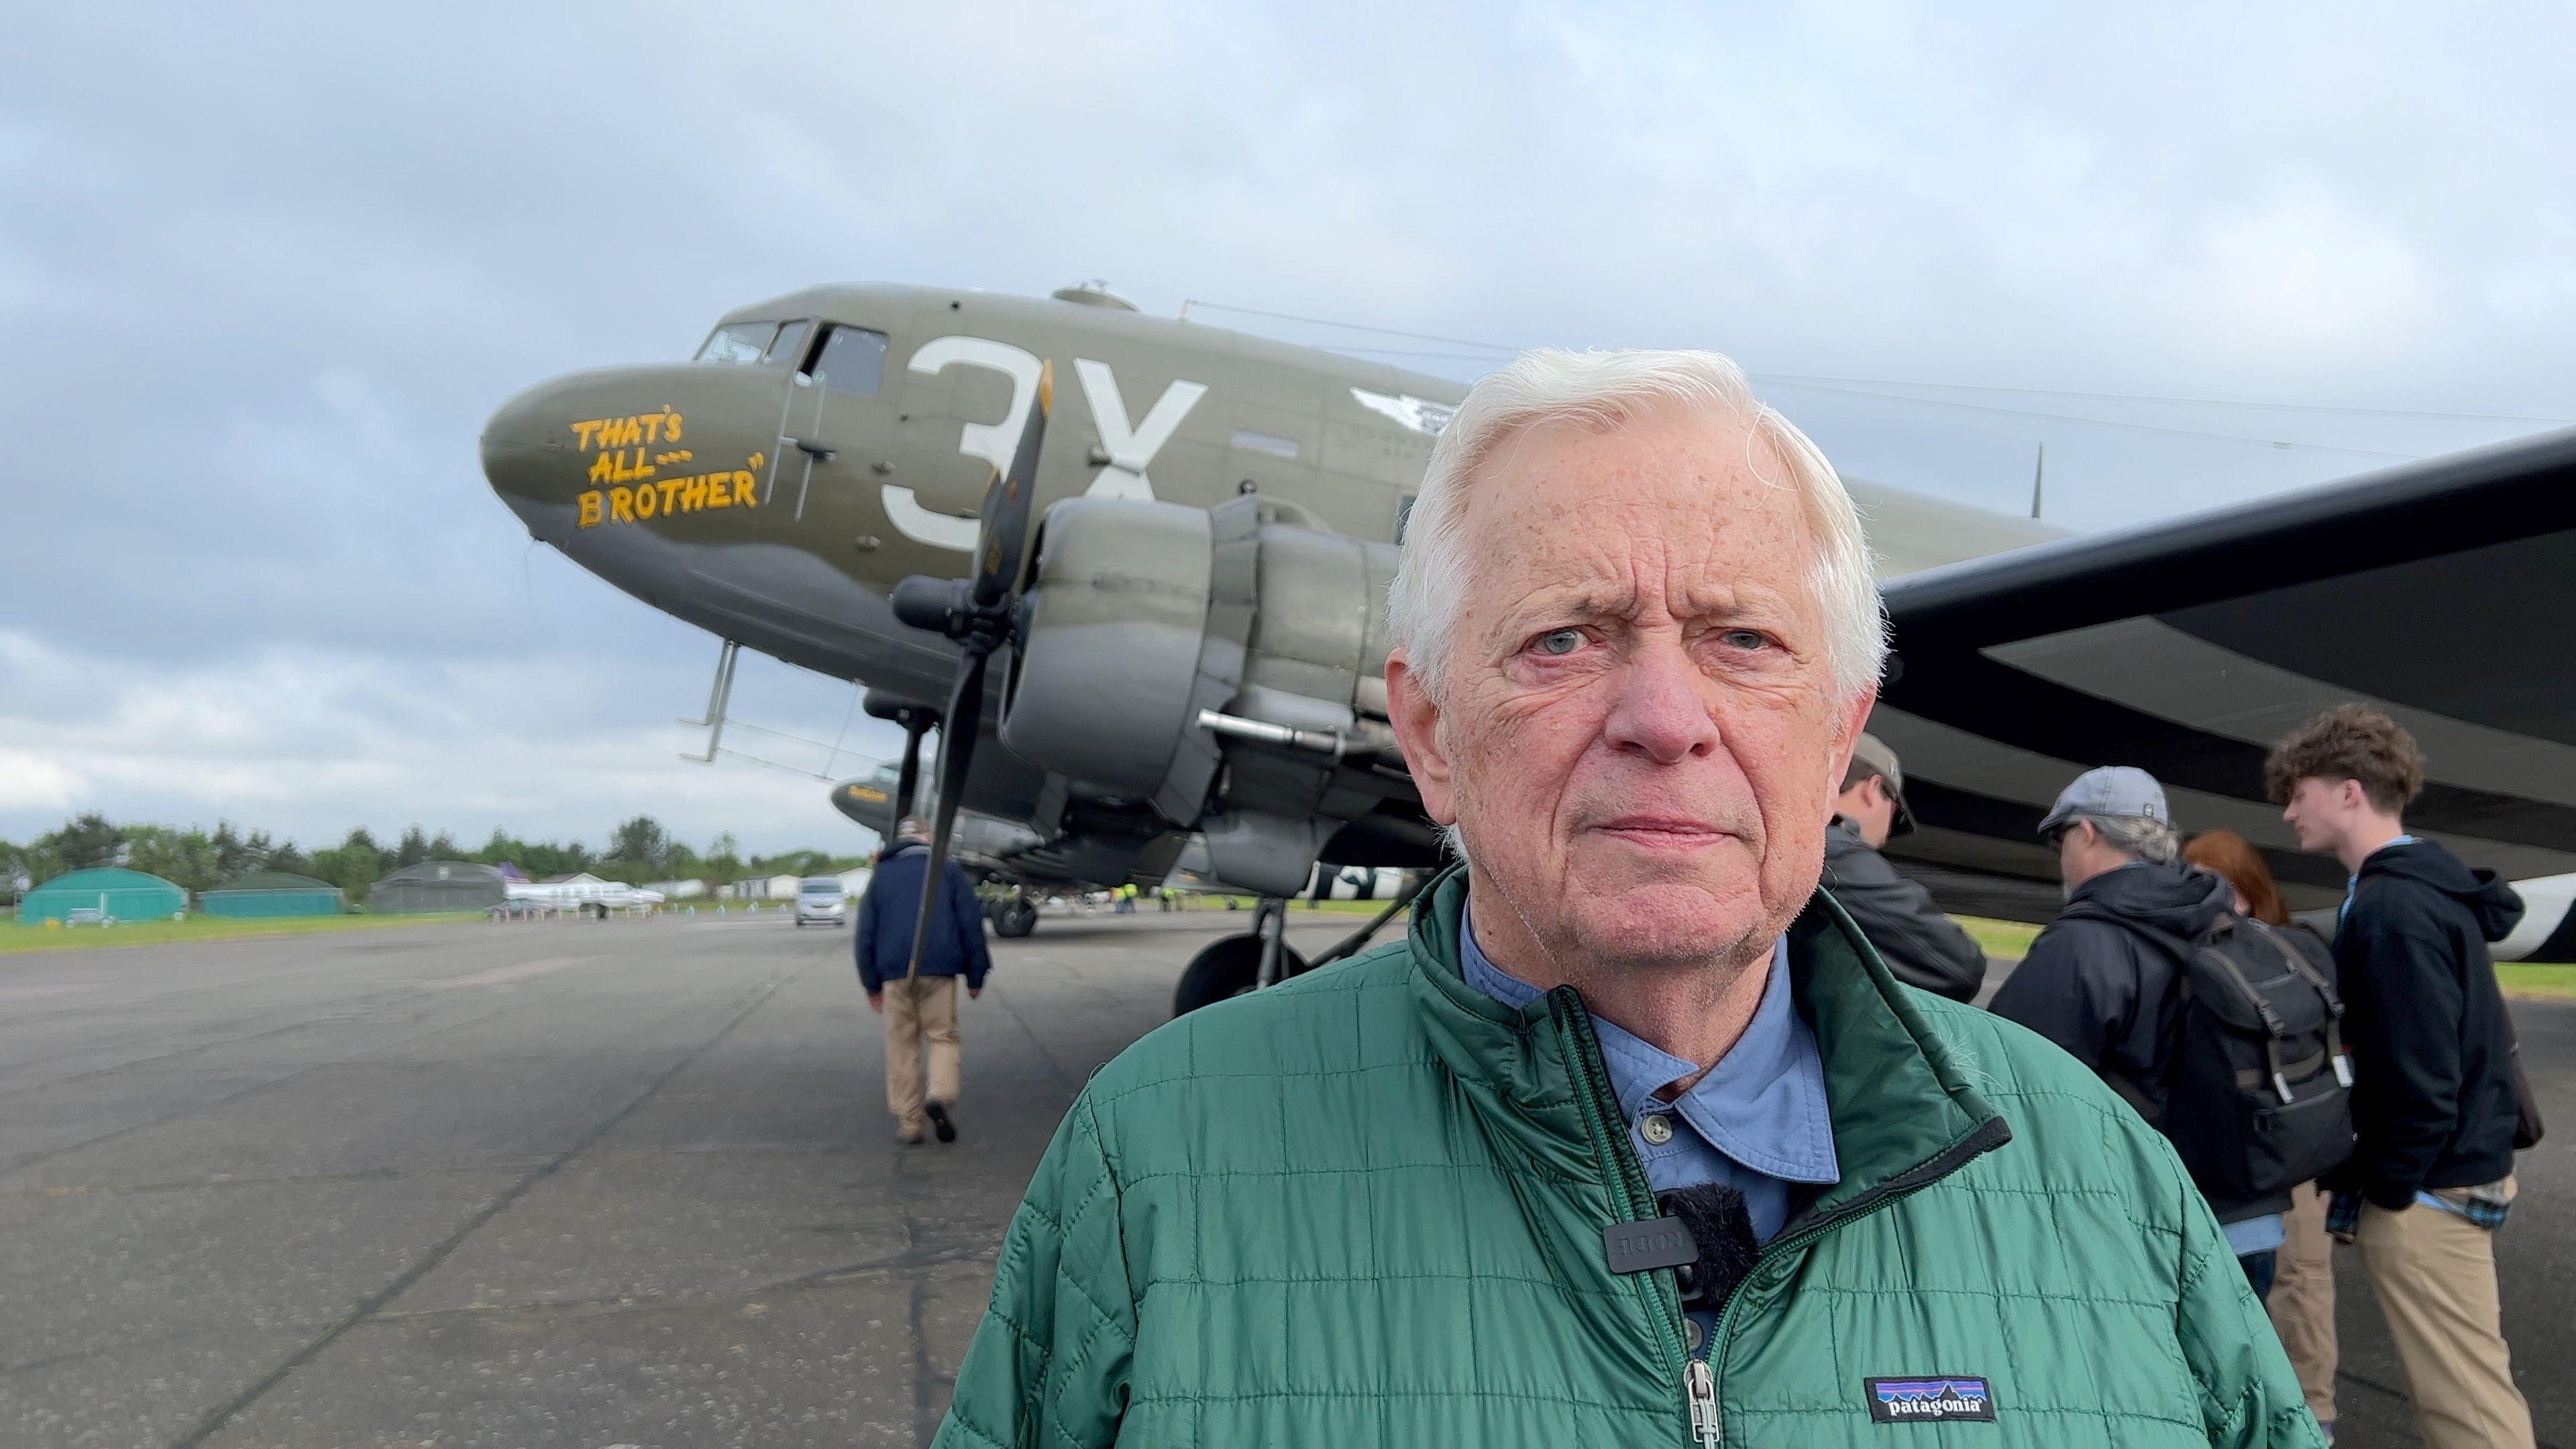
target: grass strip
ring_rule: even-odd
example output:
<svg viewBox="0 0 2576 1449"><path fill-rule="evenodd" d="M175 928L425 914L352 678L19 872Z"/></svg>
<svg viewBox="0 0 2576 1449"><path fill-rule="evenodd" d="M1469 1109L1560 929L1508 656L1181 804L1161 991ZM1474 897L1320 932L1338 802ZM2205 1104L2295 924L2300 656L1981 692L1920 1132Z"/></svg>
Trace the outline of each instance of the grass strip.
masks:
<svg viewBox="0 0 2576 1449"><path fill-rule="evenodd" d="M112 926L49 926L13 922L0 923L0 955L75 949L234 940L478 921L485 919L481 912L400 915L345 914L329 916L250 919L190 915L187 919L121 922Z"/></svg>

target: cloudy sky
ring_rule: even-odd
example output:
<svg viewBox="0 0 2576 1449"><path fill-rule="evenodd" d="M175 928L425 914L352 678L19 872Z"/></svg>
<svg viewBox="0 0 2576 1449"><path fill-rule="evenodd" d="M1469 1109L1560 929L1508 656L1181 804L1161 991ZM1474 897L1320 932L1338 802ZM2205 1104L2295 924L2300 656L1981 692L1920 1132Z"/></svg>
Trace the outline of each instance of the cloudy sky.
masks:
<svg viewBox="0 0 2576 1449"><path fill-rule="evenodd" d="M2085 529L2134 523L2527 431L2576 412L2576 93L2563 83L2571 12L2545 6L2091 7L1957 4L1139 5L1089 18L1038 5L172 7L148 3L29 11L0 66L0 837L25 838L84 808L184 825L227 817L325 844L353 824L599 838L619 816L649 810L698 843L727 828L755 848L854 842L811 779L747 763L681 764L716 644L534 547L480 479L474 439L493 405L526 383L578 366L683 355L726 307L817 281L885 279L1034 293L1093 275L1164 313L1190 298L1498 344L1718 346L1761 375L1848 381L1765 389L1851 473L2006 510L2026 508L2035 448L2047 445L2050 516ZM762 661L736 691L743 718L873 757L889 740L848 713L849 687ZM1421 349L1412 366L1471 377L1483 350L1233 316L1291 340ZM745 735L783 761L823 769L824 748Z"/></svg>

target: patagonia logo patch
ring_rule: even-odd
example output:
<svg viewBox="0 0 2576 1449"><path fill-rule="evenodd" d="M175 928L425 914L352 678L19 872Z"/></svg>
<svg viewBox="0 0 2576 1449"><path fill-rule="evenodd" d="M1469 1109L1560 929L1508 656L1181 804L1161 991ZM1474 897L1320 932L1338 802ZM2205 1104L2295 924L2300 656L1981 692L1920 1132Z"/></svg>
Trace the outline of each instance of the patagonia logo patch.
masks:
<svg viewBox="0 0 2576 1449"><path fill-rule="evenodd" d="M1994 1422L1994 1409L1987 1381L1983 1377L1943 1376L1906 1378L1869 1378L1864 1381L1871 1418L1878 1423L1974 1421Z"/></svg>

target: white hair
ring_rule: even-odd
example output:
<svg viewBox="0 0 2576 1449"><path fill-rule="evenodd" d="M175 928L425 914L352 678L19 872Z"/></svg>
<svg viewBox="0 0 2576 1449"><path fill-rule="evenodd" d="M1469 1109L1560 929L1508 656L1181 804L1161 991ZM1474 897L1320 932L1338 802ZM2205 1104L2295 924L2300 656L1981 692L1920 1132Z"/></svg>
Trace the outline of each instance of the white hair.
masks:
<svg viewBox="0 0 2576 1449"><path fill-rule="evenodd" d="M2178 835L2171 823L2148 817L2078 815L2072 818L2086 820L2093 825L2100 841L2110 849L2151 864L2169 863L2178 856L2180 844Z"/></svg>
<svg viewBox="0 0 2576 1449"><path fill-rule="evenodd" d="M1775 485L1762 445L1784 462L1800 495L1817 553L1808 580L1825 618L1832 686L1837 699L1848 702L1879 681L1888 647L1884 613L1857 511L1834 469L1814 443L1781 415L1754 398L1740 366L1721 354L1705 351L1569 351L1545 349L1527 352L1475 384L1442 433L1407 521L1398 570L1388 589L1388 624L1392 643L1407 650L1411 669L1430 698L1443 698L1449 648L1466 577L1463 530L1467 481L1507 438L1530 427L1569 421L1605 431L1654 406L1667 405L1722 411L1746 422L1752 437L1748 461L1755 475Z"/></svg>

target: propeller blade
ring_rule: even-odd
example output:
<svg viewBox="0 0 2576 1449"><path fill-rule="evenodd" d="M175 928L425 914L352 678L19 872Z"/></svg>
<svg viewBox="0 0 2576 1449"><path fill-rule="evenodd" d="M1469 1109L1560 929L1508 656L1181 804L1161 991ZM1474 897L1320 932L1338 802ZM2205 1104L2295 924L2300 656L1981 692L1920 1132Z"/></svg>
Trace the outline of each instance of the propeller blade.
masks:
<svg viewBox="0 0 2576 1449"><path fill-rule="evenodd" d="M997 470L984 498L975 571L967 580L945 580L919 575L901 580L891 594L893 612L905 624L942 633L963 645L958 671L941 727L943 735L928 864L906 980L916 978L939 900L955 822L980 728L985 677L991 655L1007 641L1037 485L1038 462L1054 397L1052 361L1042 364L1035 402L1008 469ZM903 781L914 779L919 736L908 738Z"/></svg>
<svg viewBox="0 0 2576 1449"><path fill-rule="evenodd" d="M980 727L984 680L993 645L980 641L968 642L942 724L943 741L938 763L937 797L928 860L906 979L914 979L919 971L928 934L937 911L955 821Z"/></svg>
<svg viewBox="0 0 2576 1449"><path fill-rule="evenodd" d="M981 508L982 531L970 601L977 609L989 609L1006 601L1018 584L1037 484L1038 462L1052 408L1053 368L1051 359L1042 364L1037 395L1008 469L996 471Z"/></svg>

